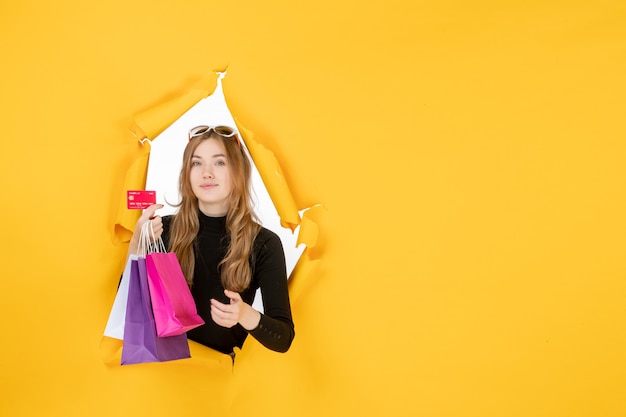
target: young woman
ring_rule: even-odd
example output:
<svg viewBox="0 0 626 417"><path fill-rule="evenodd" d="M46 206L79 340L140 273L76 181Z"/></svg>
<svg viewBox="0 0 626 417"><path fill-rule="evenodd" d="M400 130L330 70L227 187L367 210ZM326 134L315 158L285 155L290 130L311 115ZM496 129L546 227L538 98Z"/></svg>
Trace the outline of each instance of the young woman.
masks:
<svg viewBox="0 0 626 417"><path fill-rule="evenodd" d="M146 209L138 221L128 252L136 254L141 227L147 221L151 222L157 237L161 236L168 250L176 253L191 290L198 312L206 324L187 332L189 339L232 356L234 346L240 348L249 334L269 349L280 352L288 350L295 335L288 292L284 253L280 239L276 234L258 224L252 208L250 195L251 173L250 161L244 152L237 133L229 127L198 126L189 131L189 141L185 149L179 181L181 200L176 215L162 217L154 214L163 205L154 205ZM261 288L264 314L251 307L257 288Z"/></svg>

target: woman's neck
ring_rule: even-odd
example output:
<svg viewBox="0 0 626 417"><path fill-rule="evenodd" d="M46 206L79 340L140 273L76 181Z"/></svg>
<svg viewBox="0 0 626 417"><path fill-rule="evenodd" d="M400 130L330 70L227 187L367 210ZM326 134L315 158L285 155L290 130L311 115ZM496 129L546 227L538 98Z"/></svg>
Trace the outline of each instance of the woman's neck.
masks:
<svg viewBox="0 0 626 417"><path fill-rule="evenodd" d="M227 215L228 211L227 209L211 207L207 207L205 206L199 205L199 208L200 212L206 216L211 217L223 217Z"/></svg>

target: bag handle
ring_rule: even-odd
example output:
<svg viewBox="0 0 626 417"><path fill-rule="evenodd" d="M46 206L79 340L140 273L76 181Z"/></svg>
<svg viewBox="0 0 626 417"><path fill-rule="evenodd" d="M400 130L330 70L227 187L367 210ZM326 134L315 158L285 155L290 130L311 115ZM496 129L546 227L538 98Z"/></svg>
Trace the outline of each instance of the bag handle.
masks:
<svg viewBox="0 0 626 417"><path fill-rule="evenodd" d="M157 239L156 239L153 226L151 221L146 221L142 226L139 242L138 254L144 256L150 253L157 252L165 253L168 252L160 235Z"/></svg>
<svg viewBox="0 0 626 417"><path fill-rule="evenodd" d="M148 224L149 222L145 222L142 226L140 233L138 247L137 251L137 255L144 257L148 252L149 254L149 249L151 245L150 240L148 233Z"/></svg>
<svg viewBox="0 0 626 417"><path fill-rule="evenodd" d="M149 222L150 224L151 233L152 237L152 246L153 252L157 252L166 253L167 251L161 236L159 236L156 240L153 227L152 222Z"/></svg>

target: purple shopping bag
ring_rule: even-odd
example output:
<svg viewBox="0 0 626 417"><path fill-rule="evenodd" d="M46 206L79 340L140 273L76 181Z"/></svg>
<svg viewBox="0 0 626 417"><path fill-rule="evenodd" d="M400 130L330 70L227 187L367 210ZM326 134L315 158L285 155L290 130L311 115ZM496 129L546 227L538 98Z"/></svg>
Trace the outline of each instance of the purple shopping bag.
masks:
<svg viewBox="0 0 626 417"><path fill-rule="evenodd" d="M185 334L169 337L157 337L156 328L151 306L147 278L145 258L139 256L136 260L132 260L129 286L121 365L151 362L159 362L187 358L191 357L187 338Z"/></svg>
<svg viewBox="0 0 626 417"><path fill-rule="evenodd" d="M171 252L153 252L146 255L147 272L153 311L156 323L157 334L162 337L182 334L205 323L197 313L196 305L175 253Z"/></svg>

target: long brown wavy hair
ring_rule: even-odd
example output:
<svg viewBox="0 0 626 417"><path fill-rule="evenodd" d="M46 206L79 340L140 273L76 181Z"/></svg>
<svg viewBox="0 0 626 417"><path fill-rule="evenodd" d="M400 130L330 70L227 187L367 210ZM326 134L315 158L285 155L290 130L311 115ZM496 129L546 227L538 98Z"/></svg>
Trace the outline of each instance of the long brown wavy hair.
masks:
<svg viewBox="0 0 626 417"><path fill-rule="evenodd" d="M199 221L198 217L199 203L191 188L190 175L193 154L201 142L212 139L219 141L224 147L232 185L232 189L229 198L229 209L226 216L226 229L228 237L228 247L224 259L219 263L222 285L232 291L241 292L249 286L251 277L250 257L255 239L261 227L252 208L251 189L251 163L239 143L238 135L226 138L211 130L191 139L185 148L179 180L179 191L181 198L178 211L174 217L170 229L169 250L176 253L188 284L192 286L195 266L194 242L199 230Z"/></svg>

